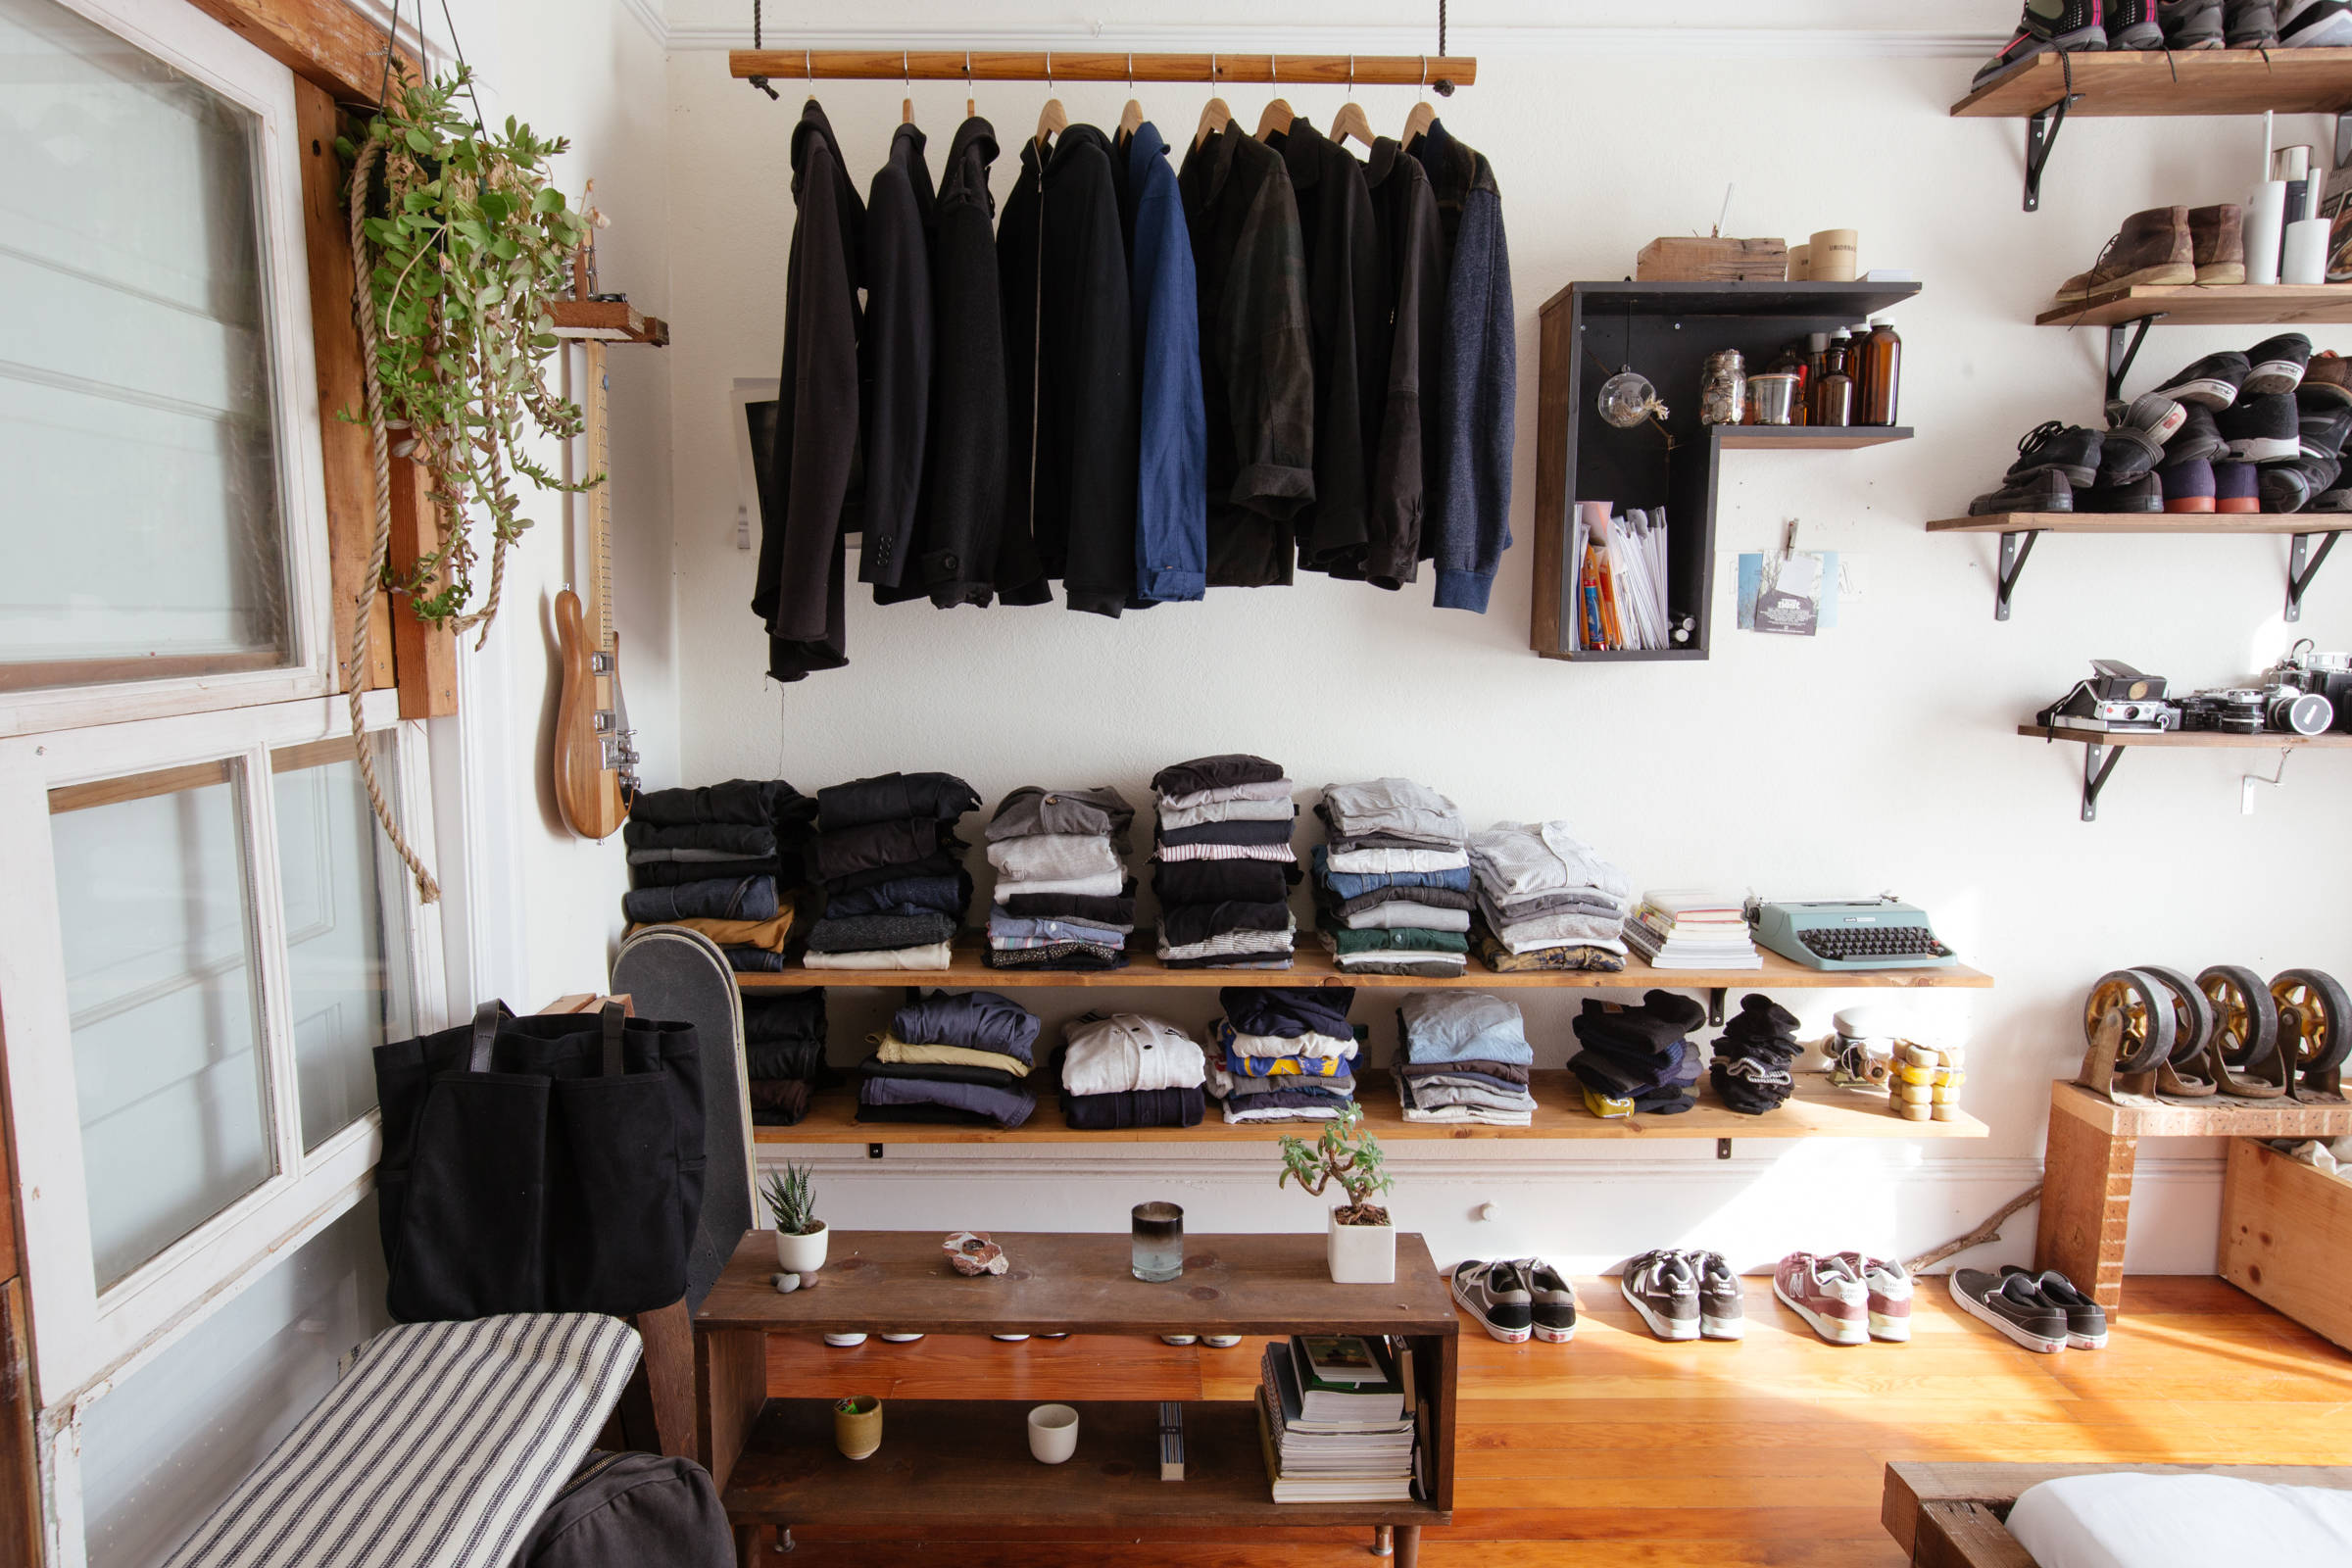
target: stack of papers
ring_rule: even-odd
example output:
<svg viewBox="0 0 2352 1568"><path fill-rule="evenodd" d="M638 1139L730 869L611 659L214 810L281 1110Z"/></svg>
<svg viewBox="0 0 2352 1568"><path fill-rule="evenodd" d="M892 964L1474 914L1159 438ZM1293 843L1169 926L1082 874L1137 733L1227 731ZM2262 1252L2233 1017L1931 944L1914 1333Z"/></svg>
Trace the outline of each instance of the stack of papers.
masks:
<svg viewBox="0 0 2352 1568"><path fill-rule="evenodd" d="M1647 892L1624 931L1626 942L1653 967L1663 969L1762 969L1762 959L1751 939L1740 897L1708 890L1662 890Z"/></svg>
<svg viewBox="0 0 2352 1568"><path fill-rule="evenodd" d="M1256 1404L1274 1502L1367 1502L1411 1500L1416 1430L1398 1362L1380 1340L1357 1336L1300 1336L1269 1344L1264 1354Z"/></svg>
<svg viewBox="0 0 2352 1568"><path fill-rule="evenodd" d="M1571 560L1577 564L1577 589L1571 647L1579 651L1662 650L1674 646L1668 608L1667 581L1667 522L1664 509L1630 511L1620 516L1603 516L1590 522L1581 504L1572 527Z"/></svg>

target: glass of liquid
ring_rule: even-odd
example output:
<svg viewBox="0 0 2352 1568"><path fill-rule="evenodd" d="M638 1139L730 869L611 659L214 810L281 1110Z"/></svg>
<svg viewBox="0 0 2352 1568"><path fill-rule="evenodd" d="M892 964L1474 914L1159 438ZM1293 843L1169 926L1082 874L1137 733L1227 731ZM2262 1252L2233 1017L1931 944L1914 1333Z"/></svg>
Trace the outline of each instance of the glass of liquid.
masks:
<svg viewBox="0 0 2352 1568"><path fill-rule="evenodd" d="M1132 1210L1132 1274L1140 1281L1163 1283L1178 1280L1183 1272L1183 1211L1180 1205L1162 1200L1136 1204Z"/></svg>

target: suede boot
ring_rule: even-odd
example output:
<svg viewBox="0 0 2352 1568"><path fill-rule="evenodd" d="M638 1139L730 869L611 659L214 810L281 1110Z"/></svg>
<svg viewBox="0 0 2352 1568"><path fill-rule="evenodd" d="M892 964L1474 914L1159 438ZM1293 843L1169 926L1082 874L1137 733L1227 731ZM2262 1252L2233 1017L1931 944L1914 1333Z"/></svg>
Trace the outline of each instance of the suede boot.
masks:
<svg viewBox="0 0 2352 1568"><path fill-rule="evenodd" d="M2096 292L2127 287L2193 284L2198 281L2188 213L2184 206L2146 210L2129 217L2092 269L2065 280L2055 297L2061 303L2084 299Z"/></svg>
<svg viewBox="0 0 2352 1568"><path fill-rule="evenodd" d="M2243 209L2235 203L2192 209L2188 215L2196 283L2203 284L2242 284L2245 280L2242 234Z"/></svg>

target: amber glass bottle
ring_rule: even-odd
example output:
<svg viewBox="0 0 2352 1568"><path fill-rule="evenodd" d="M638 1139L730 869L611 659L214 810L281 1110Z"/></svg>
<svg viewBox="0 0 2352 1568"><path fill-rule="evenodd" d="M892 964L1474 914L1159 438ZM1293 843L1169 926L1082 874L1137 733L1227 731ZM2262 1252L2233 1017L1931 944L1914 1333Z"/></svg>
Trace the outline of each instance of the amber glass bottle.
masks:
<svg viewBox="0 0 2352 1568"><path fill-rule="evenodd" d="M1860 347L1862 364L1856 423L1890 426L1898 422L1901 340L1883 316L1873 319L1871 331Z"/></svg>
<svg viewBox="0 0 2352 1568"><path fill-rule="evenodd" d="M1811 423L1824 426L1846 426L1854 422L1854 388L1847 367L1847 350L1833 343L1827 354L1827 368L1815 385Z"/></svg>

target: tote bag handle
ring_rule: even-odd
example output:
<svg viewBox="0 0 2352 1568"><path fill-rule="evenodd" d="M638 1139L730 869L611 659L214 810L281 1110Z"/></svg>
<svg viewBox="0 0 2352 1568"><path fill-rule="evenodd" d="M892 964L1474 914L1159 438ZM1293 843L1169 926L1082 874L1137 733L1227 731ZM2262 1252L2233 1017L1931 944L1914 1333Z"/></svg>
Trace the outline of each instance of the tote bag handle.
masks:
<svg viewBox="0 0 2352 1568"><path fill-rule="evenodd" d="M491 1071L491 1056L500 1024L513 1016L501 1002L493 1000L479 1004L474 1017L467 1070L475 1074ZM603 1041L602 1076L620 1076L623 1070L622 1042L625 1014L619 1003L607 1001L600 1011Z"/></svg>

